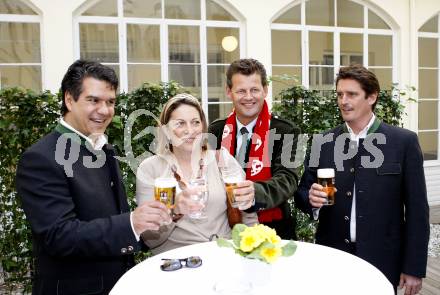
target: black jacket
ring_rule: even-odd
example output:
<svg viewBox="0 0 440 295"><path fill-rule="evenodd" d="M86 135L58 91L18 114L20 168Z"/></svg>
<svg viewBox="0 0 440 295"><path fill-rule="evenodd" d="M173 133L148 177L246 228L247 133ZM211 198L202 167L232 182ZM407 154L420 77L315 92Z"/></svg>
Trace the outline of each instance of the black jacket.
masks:
<svg viewBox="0 0 440 295"><path fill-rule="evenodd" d="M305 212L311 213L311 206L308 200L308 192L312 183L316 182L317 168L335 168L335 178L337 191L334 206L323 206L319 213L319 223L316 235L316 243L349 252L351 208L354 184L356 197L356 255L369 262L383 272L394 286L398 285L400 272L421 278L425 276L427 259L427 248L429 237L429 207L428 207L422 155L416 134L405 129L392 126L381 122L378 129L364 140L360 139L358 151L355 156L342 162L335 159L335 143L336 138L343 134L349 138L343 143L345 155L350 147L349 137L342 125L326 133L333 133L332 140L322 145L317 166L306 160L304 173L295 197L296 204ZM367 168L365 163L375 161L371 148L366 147L367 140L372 135L383 134L386 141L385 145L373 140L373 144L383 155L383 162L378 168ZM342 164L341 169L337 170L337 163Z"/></svg>
<svg viewBox="0 0 440 295"><path fill-rule="evenodd" d="M43 138L27 150L21 157L17 170L17 191L27 218L31 226L33 237L33 247L35 258L35 266L33 294L107 294L122 274L134 264L133 253L141 248L136 240L130 224L130 213L117 162L111 145L106 145L99 157L75 140L67 140L60 132L68 132L59 124L57 129ZM94 164L105 163L99 168L85 168L89 160ZM60 165L63 157L75 163ZM58 155L55 155L58 141Z"/></svg>

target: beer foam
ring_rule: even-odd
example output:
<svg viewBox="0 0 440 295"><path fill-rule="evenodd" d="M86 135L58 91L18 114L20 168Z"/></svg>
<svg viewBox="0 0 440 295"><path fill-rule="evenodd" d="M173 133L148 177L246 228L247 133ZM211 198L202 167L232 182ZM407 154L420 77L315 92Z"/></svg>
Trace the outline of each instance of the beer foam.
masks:
<svg viewBox="0 0 440 295"><path fill-rule="evenodd" d="M156 178L154 184L155 187L160 187L164 188L169 187L176 187L177 185L177 181L173 178Z"/></svg>
<svg viewBox="0 0 440 295"><path fill-rule="evenodd" d="M326 168L324 169L318 169L317 172L317 177L320 178L334 178L335 176L335 172L333 168Z"/></svg>
<svg viewBox="0 0 440 295"><path fill-rule="evenodd" d="M236 176L228 176L223 178L224 183L227 183L234 184L238 183L242 181L242 177Z"/></svg>

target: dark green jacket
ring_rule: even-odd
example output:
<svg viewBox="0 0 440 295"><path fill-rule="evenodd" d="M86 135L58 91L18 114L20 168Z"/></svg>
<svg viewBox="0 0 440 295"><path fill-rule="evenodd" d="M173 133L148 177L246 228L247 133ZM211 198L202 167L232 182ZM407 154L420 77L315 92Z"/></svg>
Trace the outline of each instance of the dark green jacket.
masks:
<svg viewBox="0 0 440 295"><path fill-rule="evenodd" d="M295 158L298 136L300 129L288 121L273 116L271 120L270 127L271 132L269 144L273 142L273 148L268 151L272 154L271 163L271 168L272 178L266 181L259 181L255 182L255 206L251 209L258 210L280 207L283 213L283 220L279 222L273 222L267 225L275 228L281 237L287 239L296 238L295 231L296 220L292 216L288 200L293 198L294 191L296 191L299 177L297 168L292 167ZM223 130L226 119L217 120L210 124L209 128L209 132L217 137L217 149L220 149ZM248 159L249 149L246 156L246 162Z"/></svg>

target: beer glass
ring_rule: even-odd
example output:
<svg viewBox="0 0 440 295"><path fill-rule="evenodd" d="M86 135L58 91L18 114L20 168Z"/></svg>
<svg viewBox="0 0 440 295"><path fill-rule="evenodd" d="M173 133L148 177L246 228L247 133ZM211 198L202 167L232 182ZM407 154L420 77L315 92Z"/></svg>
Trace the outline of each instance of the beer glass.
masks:
<svg viewBox="0 0 440 295"><path fill-rule="evenodd" d="M167 206L167 208L171 209L171 211L174 207L176 194L176 189L177 183L175 179L173 178L156 178L155 181L154 186L155 200L159 201Z"/></svg>
<svg viewBox="0 0 440 295"><path fill-rule="evenodd" d="M223 181L225 185L226 194L227 194L228 201L233 208L238 208L240 203L236 201L234 191L237 187L238 183L243 181L243 177L242 177L238 175L232 175L225 173L223 176Z"/></svg>
<svg viewBox="0 0 440 295"><path fill-rule="evenodd" d="M317 179L318 177L317 183L323 186L323 191L326 192L327 196L327 203L323 205L333 205L335 202L335 172L333 168L327 168L325 169L318 169L317 172Z"/></svg>
<svg viewBox="0 0 440 295"><path fill-rule="evenodd" d="M198 220L203 220L207 218L206 211L206 207L208 199L208 191L207 182L204 177L201 177L190 180L188 184L191 188L195 188L197 192L198 193L192 194L190 196L190 200L198 204L202 205L202 208L199 210L190 212L188 215L191 219Z"/></svg>

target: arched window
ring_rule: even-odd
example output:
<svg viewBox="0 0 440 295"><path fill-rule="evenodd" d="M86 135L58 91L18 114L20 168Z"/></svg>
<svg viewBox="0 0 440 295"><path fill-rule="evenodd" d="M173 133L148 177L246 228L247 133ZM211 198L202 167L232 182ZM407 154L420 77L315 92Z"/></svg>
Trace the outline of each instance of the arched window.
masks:
<svg viewBox="0 0 440 295"><path fill-rule="evenodd" d="M41 18L32 8L22 1L16 0L4 0L0 2L0 88L18 86L31 89L37 91L41 91L42 87L40 29Z"/></svg>
<svg viewBox="0 0 440 295"><path fill-rule="evenodd" d="M226 67L234 60L240 58L243 51L241 25L236 16L214 0L154 0L149 1L137 0L104 0L100 1L89 1L78 11L78 15L75 19L77 32L77 57L97 60L114 68L120 77L122 91L129 91L139 86L144 82L154 82L175 80L187 87L201 99L203 107L210 121L225 116L231 111L232 107L224 92L225 79L224 75Z"/></svg>
<svg viewBox="0 0 440 295"><path fill-rule="evenodd" d="M439 63L439 42L440 38L439 21L439 15L437 14L425 23L418 31L418 64L419 68L418 75L418 94L419 99L418 110L418 134L425 160L430 161L439 159L439 146L438 142L439 136L439 89L440 77L439 72L440 68Z"/></svg>
<svg viewBox="0 0 440 295"><path fill-rule="evenodd" d="M272 75L294 75L299 79L293 83L301 84L311 89L324 90L334 89L334 79L339 67L355 63L363 64L376 74L380 82L382 89L389 89L396 80L394 40L395 36L389 25L374 11L359 1L341 0L300 0L293 2L291 6L279 13L274 19L271 25L272 31ZM274 98L287 85L283 83L273 82L272 90Z"/></svg>

